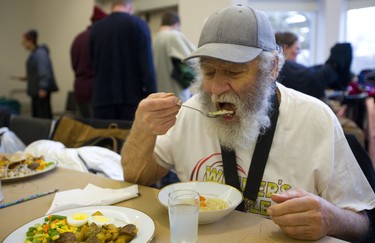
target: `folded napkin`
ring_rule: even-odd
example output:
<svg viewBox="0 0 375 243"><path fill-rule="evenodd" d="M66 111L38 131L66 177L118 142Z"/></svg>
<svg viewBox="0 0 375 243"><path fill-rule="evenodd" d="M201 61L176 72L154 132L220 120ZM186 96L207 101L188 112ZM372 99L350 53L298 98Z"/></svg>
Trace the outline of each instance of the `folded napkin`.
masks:
<svg viewBox="0 0 375 243"><path fill-rule="evenodd" d="M115 189L101 188L96 186L92 184L88 184L84 189L76 189L64 191L56 193L53 201L51 206L47 212L46 215L63 210L80 207L91 206L105 205L109 205L126 200L133 198L138 196L138 185L135 185L124 188L119 189Z"/></svg>

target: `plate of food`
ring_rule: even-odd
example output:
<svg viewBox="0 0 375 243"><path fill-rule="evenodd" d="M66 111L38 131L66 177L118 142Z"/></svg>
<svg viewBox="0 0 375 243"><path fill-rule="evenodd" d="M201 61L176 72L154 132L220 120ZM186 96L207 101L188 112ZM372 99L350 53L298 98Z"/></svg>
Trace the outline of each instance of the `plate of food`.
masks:
<svg viewBox="0 0 375 243"><path fill-rule="evenodd" d="M0 154L0 179L2 182L11 181L28 177L33 176L51 171L57 167L57 162L50 161L42 156L34 156L27 153L18 152L13 154Z"/></svg>
<svg viewBox="0 0 375 243"><path fill-rule="evenodd" d="M168 185L162 188L158 194L158 199L160 203L166 207L168 207L168 195L171 191L183 189L187 189L197 191L200 197L199 224L206 224L213 223L221 219L230 213L242 202L243 198L242 193L237 189L233 187L228 185L215 182L210 182L193 181L189 182L180 182Z"/></svg>
<svg viewBox="0 0 375 243"><path fill-rule="evenodd" d="M116 206L91 206L66 210L54 213L54 214L36 219L22 226L6 237L3 243L26 242L52 242L84 242L89 238L95 238L106 242L110 240L121 242L142 243L149 242L154 238L155 226L153 221L149 216L142 212L134 209Z"/></svg>

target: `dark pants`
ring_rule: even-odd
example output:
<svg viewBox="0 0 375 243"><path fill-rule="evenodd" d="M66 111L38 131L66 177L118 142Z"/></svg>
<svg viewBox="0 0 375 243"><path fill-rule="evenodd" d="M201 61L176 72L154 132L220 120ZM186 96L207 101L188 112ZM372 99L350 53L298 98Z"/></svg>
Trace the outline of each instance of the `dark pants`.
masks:
<svg viewBox="0 0 375 243"><path fill-rule="evenodd" d="M91 111L90 103L77 103L77 107L79 112L79 115L84 118L91 118L92 114L92 109Z"/></svg>
<svg viewBox="0 0 375 243"><path fill-rule="evenodd" d="M32 97L32 116L36 118L44 118L51 119L52 117L52 112L50 99L50 95L49 93L46 97L42 98L36 97Z"/></svg>
<svg viewBox="0 0 375 243"><path fill-rule="evenodd" d="M94 118L99 119L109 119L124 120L133 121L135 116L135 112L137 108L137 105L123 104L118 104L116 105L112 105L97 107L93 109L94 113Z"/></svg>

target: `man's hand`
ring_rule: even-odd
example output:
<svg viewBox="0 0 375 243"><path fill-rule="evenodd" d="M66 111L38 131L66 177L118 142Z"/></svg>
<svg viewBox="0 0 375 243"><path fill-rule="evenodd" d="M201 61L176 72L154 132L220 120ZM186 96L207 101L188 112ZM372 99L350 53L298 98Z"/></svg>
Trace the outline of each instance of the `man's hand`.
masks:
<svg viewBox="0 0 375 243"><path fill-rule="evenodd" d="M171 93L155 93L150 95L139 103L131 130L128 138L127 138L122 150L122 165L125 179L129 182L145 185L152 185L165 175L169 170L157 164L154 155L154 149L157 136L164 134L176 123L176 116L180 108L181 101Z"/></svg>
<svg viewBox="0 0 375 243"><path fill-rule="evenodd" d="M323 198L300 189L298 190L290 190L283 193L272 195L271 199L278 204L270 206L267 211L275 223L279 225L282 230L291 238L303 240L317 240L327 235L339 238L350 242L357 241L366 235L369 228L369 220L365 212L356 212L349 209L340 208L334 205Z"/></svg>
<svg viewBox="0 0 375 243"><path fill-rule="evenodd" d="M38 97L40 98L44 98L48 95L47 91L43 89L39 89L38 93Z"/></svg>
<svg viewBox="0 0 375 243"><path fill-rule="evenodd" d="M176 116L180 108L179 104L182 102L179 99L171 93L155 93L150 95L139 103L135 117L134 126L141 129L145 134L160 135L164 134L175 124L176 120Z"/></svg>
<svg viewBox="0 0 375 243"><path fill-rule="evenodd" d="M320 197L302 190L292 190L271 196L272 200L278 203L277 205L270 206L267 211L270 215L275 223L278 224L283 231L292 238L306 240L316 240L328 234L329 231L332 224L334 224L332 216L332 204Z"/></svg>

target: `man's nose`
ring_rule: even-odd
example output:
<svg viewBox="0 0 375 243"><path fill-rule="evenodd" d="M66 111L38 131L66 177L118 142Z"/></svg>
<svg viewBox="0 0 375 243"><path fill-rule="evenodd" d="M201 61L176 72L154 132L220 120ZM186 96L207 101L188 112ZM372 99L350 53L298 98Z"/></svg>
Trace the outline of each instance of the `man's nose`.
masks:
<svg viewBox="0 0 375 243"><path fill-rule="evenodd" d="M212 94L219 95L228 91L229 89L230 91L230 86L226 77L224 76L226 75L216 74L214 78L213 79L209 81L209 90Z"/></svg>

